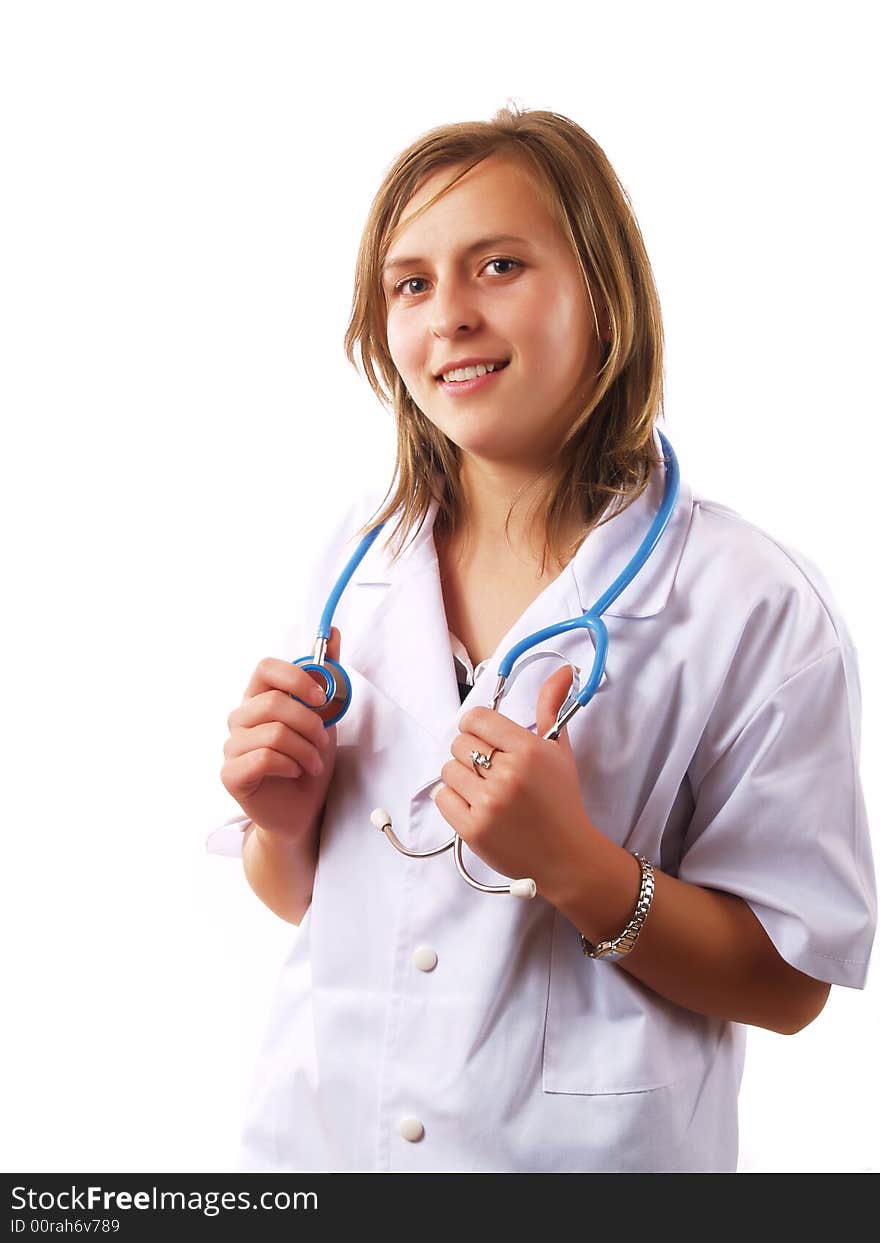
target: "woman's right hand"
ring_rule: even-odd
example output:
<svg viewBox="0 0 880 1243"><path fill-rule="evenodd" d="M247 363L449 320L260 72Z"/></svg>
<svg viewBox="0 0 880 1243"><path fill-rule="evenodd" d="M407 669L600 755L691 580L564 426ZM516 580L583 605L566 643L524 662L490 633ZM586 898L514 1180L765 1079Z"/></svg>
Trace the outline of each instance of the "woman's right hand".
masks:
<svg viewBox="0 0 880 1243"><path fill-rule="evenodd" d="M241 704L228 716L229 737L224 746L225 761L221 770L221 782L246 813L262 830L292 838L308 829L322 809L335 766L336 750L336 726L325 727L320 713L289 697L293 694L310 703L314 685L323 686L323 679L285 660L268 657L259 662L246 689ZM339 663L341 635L338 629L332 627L326 655Z"/></svg>

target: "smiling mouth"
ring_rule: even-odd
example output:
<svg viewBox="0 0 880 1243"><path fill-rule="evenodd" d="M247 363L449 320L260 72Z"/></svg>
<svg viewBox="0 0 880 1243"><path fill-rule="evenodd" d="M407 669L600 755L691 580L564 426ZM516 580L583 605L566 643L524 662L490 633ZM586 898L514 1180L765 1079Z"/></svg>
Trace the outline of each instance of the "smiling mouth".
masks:
<svg viewBox="0 0 880 1243"><path fill-rule="evenodd" d="M495 364L491 373L487 372L486 374L494 374L506 368L509 364L510 360L506 360ZM442 373L435 377L436 383L444 383L453 384L460 383L462 384L472 382L467 380L461 381L444 381ZM454 367L452 370L456 370Z"/></svg>

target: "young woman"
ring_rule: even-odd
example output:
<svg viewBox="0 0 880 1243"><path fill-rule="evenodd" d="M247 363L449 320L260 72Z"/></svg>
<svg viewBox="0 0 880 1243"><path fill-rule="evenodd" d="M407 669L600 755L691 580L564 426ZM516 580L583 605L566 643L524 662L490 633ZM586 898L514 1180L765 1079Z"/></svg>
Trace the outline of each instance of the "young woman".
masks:
<svg viewBox="0 0 880 1243"><path fill-rule="evenodd" d="M843 620L818 569L727 508L694 495L655 426L662 411L662 326L652 272L629 201L602 150L577 124L555 113L501 111L492 122L445 125L421 137L393 163L377 193L363 235L346 349L398 422L396 483L358 498L315 561L312 615L302 619L288 653L262 659L230 720L221 779L244 813L215 832L209 848L242 854L249 884L273 912L301 927L283 972L246 1127L242 1167L254 1171L731 1171L737 1167L737 1097L748 1024L792 1035L818 1017L832 984L863 987L876 920L874 876L857 764L859 695L854 652ZM317 618L357 539L371 534L334 611L325 660L291 661L311 648ZM532 646L497 699L499 666L517 642L569 619L586 620ZM664 517L649 559L610 600L607 591ZM559 721L594 670L602 676L583 707ZM455 852L418 857L457 838Z"/></svg>

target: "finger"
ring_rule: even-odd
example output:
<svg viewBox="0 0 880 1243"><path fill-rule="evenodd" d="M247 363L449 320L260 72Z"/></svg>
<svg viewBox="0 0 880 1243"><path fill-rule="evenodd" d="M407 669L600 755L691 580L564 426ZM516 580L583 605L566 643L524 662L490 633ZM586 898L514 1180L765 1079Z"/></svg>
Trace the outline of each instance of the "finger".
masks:
<svg viewBox="0 0 880 1243"><path fill-rule="evenodd" d="M469 835L471 808L467 801L451 787L445 784L436 791L432 797L435 805L447 824L466 841Z"/></svg>
<svg viewBox="0 0 880 1243"><path fill-rule="evenodd" d="M303 769L318 777L324 772L324 762L317 746L307 738L278 720L248 728L236 729L224 745L224 754L229 761L254 751L268 749L291 758ZM321 737L325 732L321 728Z"/></svg>
<svg viewBox="0 0 880 1243"><path fill-rule="evenodd" d="M331 632L327 648L327 655L338 663L341 663L341 638L340 631L335 626L331 628Z"/></svg>
<svg viewBox="0 0 880 1243"><path fill-rule="evenodd" d="M474 771L473 767L472 752L477 751L485 755L491 755L491 764L494 765L505 753L499 749L494 748L483 739L473 734L465 733L459 735L454 739L450 749L454 757L470 771ZM484 770L475 775L479 778Z"/></svg>
<svg viewBox="0 0 880 1243"><path fill-rule="evenodd" d="M324 725L319 714L298 701L291 699L284 690L269 690L242 702L229 716L227 722L231 733L265 724L280 723L322 749L326 746Z"/></svg>
<svg viewBox="0 0 880 1243"><path fill-rule="evenodd" d="M221 779L224 785L234 797L240 792L255 788L266 777L282 777L291 778L301 776L303 771L299 763L290 757L267 748L248 752L225 763L221 771Z"/></svg>
<svg viewBox="0 0 880 1243"><path fill-rule="evenodd" d="M453 790L467 802L469 806L473 806L483 795L483 785L484 779L482 774L477 774L473 767L468 753L466 758L457 755L443 766L441 773L441 778L446 786Z"/></svg>
<svg viewBox="0 0 880 1243"><path fill-rule="evenodd" d="M543 737L555 724L560 710L573 688L573 675L571 666L566 664L549 676L542 686L538 698L536 712L536 727L538 736ZM568 742L566 725L557 738L558 742Z"/></svg>
<svg viewBox="0 0 880 1243"><path fill-rule="evenodd" d="M484 707L476 707L469 710L463 714L458 723L460 732L475 735L489 746L478 748L484 751L493 746L501 751L512 752L523 742L523 735L531 735L529 731L499 711Z"/></svg>
<svg viewBox="0 0 880 1243"><path fill-rule="evenodd" d="M323 700L318 706L318 713L325 722L340 714L344 710L349 693L344 678L332 667L333 663L341 666L341 636L337 627L331 627L322 667L326 673L310 671L310 675L323 690ZM332 697L326 699L332 685Z"/></svg>
<svg viewBox="0 0 880 1243"><path fill-rule="evenodd" d="M248 699L270 690L280 690L297 696L307 702L319 702L318 697L312 693L317 685L320 691L320 685L315 677L298 666L287 661L267 656L259 662L252 675L244 694L244 698Z"/></svg>

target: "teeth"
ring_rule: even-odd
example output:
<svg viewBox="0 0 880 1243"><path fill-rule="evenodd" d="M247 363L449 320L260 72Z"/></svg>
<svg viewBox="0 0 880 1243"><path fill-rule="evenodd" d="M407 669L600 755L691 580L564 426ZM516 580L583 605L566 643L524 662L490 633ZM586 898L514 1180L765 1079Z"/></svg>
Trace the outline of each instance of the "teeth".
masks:
<svg viewBox="0 0 880 1243"><path fill-rule="evenodd" d="M457 382L476 378L494 370L496 365L493 363L481 364L451 371L443 374L442 379L446 382Z"/></svg>

